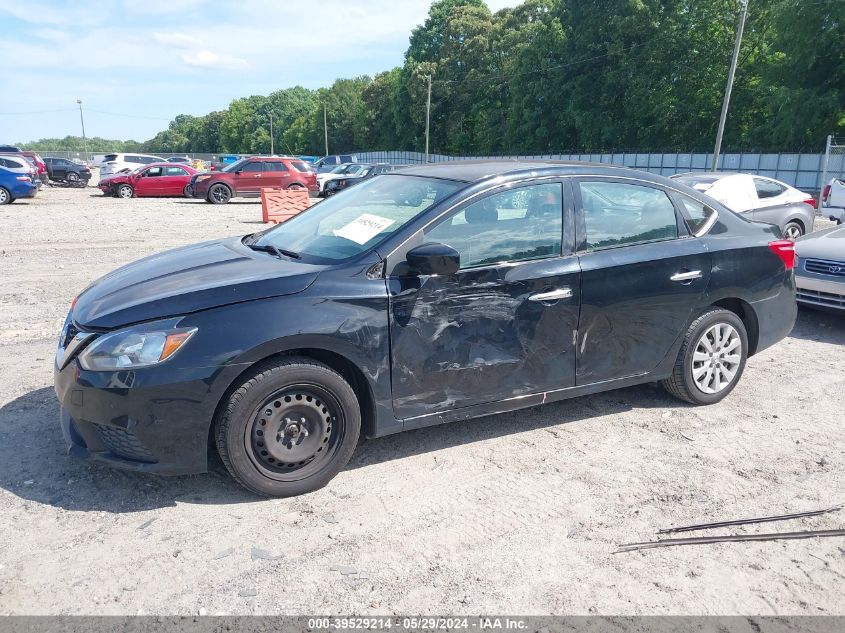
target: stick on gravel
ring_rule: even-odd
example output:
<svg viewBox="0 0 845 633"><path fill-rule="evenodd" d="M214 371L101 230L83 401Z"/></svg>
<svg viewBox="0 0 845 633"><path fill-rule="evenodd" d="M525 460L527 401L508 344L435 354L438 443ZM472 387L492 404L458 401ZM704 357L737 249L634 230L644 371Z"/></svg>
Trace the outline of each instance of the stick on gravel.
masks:
<svg viewBox="0 0 845 633"><path fill-rule="evenodd" d="M672 539L666 539L648 542L622 544L616 553L671 546L721 543L726 542L759 541L800 539L820 537L838 537L845 536L845 529L836 529L834 530L825 530L761 534L731 535L700 537L691 537Z"/></svg>
<svg viewBox="0 0 845 633"><path fill-rule="evenodd" d="M656 533L663 534L690 531L713 528L758 523L769 522L816 516L823 514L842 510L843 506L841 505L826 509L782 515L717 522L661 529Z"/></svg>

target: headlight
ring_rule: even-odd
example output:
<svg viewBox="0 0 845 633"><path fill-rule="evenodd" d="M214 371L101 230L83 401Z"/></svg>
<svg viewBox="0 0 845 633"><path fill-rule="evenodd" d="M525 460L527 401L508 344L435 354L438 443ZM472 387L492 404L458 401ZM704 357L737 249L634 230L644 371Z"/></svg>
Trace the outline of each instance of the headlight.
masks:
<svg viewBox="0 0 845 633"><path fill-rule="evenodd" d="M106 335L96 340L79 355L79 363L85 370L100 371L110 371L151 366L165 361L174 355L191 337L198 328L175 328L155 330L145 330L138 328L131 328Z"/></svg>

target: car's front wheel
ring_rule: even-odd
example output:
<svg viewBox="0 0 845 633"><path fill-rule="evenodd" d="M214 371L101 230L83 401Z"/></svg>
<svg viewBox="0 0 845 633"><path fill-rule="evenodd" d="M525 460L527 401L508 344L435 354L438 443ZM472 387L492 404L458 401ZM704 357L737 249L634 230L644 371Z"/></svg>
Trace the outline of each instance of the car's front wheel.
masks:
<svg viewBox="0 0 845 633"><path fill-rule="evenodd" d="M661 383L669 393L682 400L698 405L712 404L721 400L734 389L743 372L748 352L748 339L744 324L736 314L725 309L713 308L698 316L690 325L686 333L671 377Z"/></svg>
<svg viewBox="0 0 845 633"><path fill-rule="evenodd" d="M134 190L130 185L126 184L122 184L116 189L117 197L121 198L126 199L132 198L134 194Z"/></svg>
<svg viewBox="0 0 845 633"><path fill-rule="evenodd" d="M225 204L229 202L232 196L232 191L226 185L220 184L215 184L209 188L207 196L208 201L214 204Z"/></svg>
<svg viewBox="0 0 845 633"><path fill-rule="evenodd" d="M287 497L314 491L329 482L348 462L357 444L361 425L360 407L354 391L342 376L324 364L304 358L292 357L285 360L259 366L231 395L215 421L215 434L218 451L228 471L243 486L256 494L277 497Z"/></svg>

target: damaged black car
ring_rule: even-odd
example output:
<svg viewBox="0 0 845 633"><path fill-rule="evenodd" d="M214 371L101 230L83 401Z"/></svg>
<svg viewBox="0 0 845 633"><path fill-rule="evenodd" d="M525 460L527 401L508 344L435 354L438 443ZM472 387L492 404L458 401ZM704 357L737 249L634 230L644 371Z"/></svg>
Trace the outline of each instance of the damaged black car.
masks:
<svg viewBox="0 0 845 633"><path fill-rule="evenodd" d="M369 179L266 231L174 249L131 263L94 282L75 299L60 336L55 363L55 386L61 405L61 425L69 451L79 457L140 472L171 474L204 473L212 445L234 478L250 491L267 496L295 496L324 486L345 466L362 436L371 437L542 404L595 392L659 380L672 395L697 406L718 402L737 386L748 358L786 336L796 317L793 247L774 226L749 222L693 189L660 176L606 165L512 161L480 161L411 167Z"/></svg>

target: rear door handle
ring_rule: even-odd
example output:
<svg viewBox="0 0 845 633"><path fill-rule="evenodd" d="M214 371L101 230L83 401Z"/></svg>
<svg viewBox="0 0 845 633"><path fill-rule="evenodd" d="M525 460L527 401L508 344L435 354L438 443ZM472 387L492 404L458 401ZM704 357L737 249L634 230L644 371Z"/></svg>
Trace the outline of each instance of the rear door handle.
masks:
<svg viewBox="0 0 845 633"><path fill-rule="evenodd" d="M700 270L695 271L679 272L671 276L669 280L676 282L686 282L701 278L702 274Z"/></svg>
<svg viewBox="0 0 845 633"><path fill-rule="evenodd" d="M572 289L568 287L558 289L547 292L540 293L529 296L529 301L540 302L556 301L562 299L571 298L573 295Z"/></svg>

